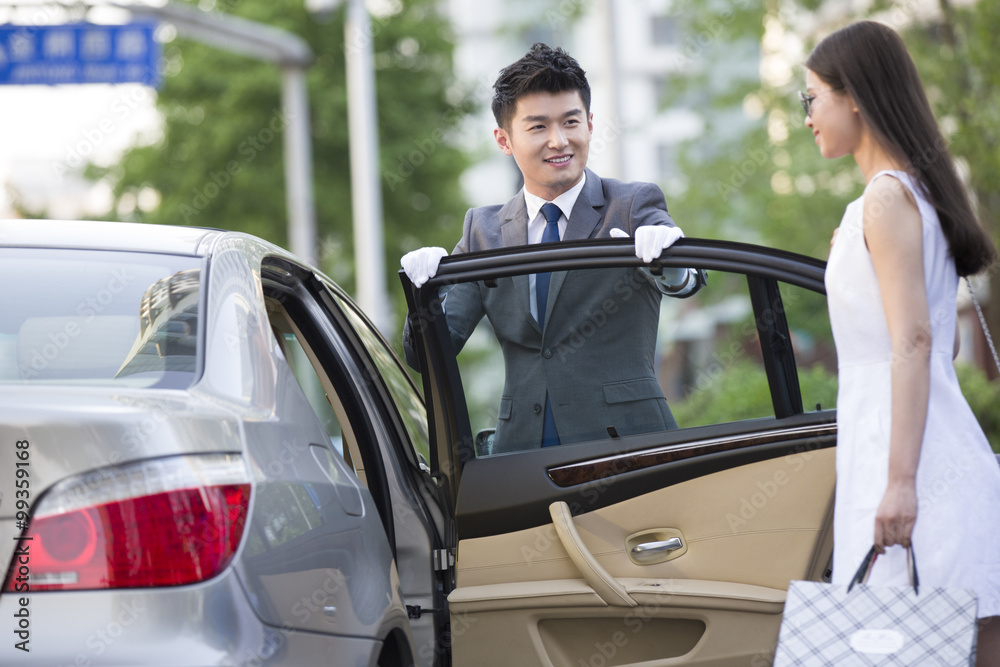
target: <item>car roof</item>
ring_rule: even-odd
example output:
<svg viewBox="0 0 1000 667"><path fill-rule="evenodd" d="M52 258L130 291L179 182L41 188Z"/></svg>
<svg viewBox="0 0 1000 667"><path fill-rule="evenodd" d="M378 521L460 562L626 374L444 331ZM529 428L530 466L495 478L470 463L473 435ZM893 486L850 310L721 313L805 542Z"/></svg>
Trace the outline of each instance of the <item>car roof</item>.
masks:
<svg viewBox="0 0 1000 667"><path fill-rule="evenodd" d="M226 232L222 230L207 228L120 222L48 220L22 219L18 220L0 220L0 246L20 247L117 250L200 256L208 255L216 240Z"/></svg>

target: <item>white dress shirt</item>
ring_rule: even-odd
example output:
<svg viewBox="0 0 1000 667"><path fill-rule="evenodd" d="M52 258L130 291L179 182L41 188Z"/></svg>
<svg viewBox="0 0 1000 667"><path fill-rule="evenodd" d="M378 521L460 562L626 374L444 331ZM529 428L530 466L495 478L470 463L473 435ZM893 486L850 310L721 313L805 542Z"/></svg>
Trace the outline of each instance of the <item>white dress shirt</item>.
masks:
<svg viewBox="0 0 1000 667"><path fill-rule="evenodd" d="M540 244L547 222L540 208L549 201L523 190L528 217L527 234L528 244ZM568 222L568 216L571 212L586 182L586 172L580 181L570 189L560 195L551 202L560 208L561 214L558 224L559 240L563 240ZM536 293L536 281L535 274L529 274L529 288L530 310L533 317L538 321L538 315Z"/></svg>

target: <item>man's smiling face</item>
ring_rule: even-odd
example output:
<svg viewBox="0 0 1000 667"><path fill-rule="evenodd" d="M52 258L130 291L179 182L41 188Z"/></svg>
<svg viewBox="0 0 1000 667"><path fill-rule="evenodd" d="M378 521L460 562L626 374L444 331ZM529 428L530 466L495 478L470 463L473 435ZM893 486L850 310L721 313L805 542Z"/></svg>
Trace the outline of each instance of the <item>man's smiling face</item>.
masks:
<svg viewBox="0 0 1000 667"><path fill-rule="evenodd" d="M574 90L557 93L538 92L526 95L518 99L510 129L496 128L494 134L498 145L505 154L513 156L523 176L526 191L550 201L580 182L587 163L590 142L593 130L592 115L587 113L579 92Z"/></svg>

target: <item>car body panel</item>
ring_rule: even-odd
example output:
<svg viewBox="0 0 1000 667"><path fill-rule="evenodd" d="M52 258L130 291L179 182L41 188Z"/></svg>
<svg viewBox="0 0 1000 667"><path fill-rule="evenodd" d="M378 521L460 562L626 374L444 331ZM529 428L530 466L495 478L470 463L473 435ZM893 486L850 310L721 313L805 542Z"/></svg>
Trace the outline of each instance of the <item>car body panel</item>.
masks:
<svg viewBox="0 0 1000 667"><path fill-rule="evenodd" d="M369 666L370 655L378 651L378 642L372 639L337 637L262 624L248 604L242 587L233 571L202 584L174 589L108 592L85 591L66 596L35 594L31 596L29 606L32 616L30 653L15 650L9 640L0 645L2 664L12 667L31 665L57 666L136 665L152 664L173 666L303 664L322 658L342 660L341 664ZM5 594L0 600L0 612L9 619L17 608L15 595Z"/></svg>
<svg viewBox="0 0 1000 667"><path fill-rule="evenodd" d="M7 643L0 652L2 664L70 664L93 631L78 618L91 618L95 627L114 622L115 610L130 601L152 610L143 618L178 615L160 628L191 639L182 657L148 652L171 640L154 624L137 620L95 664L245 664L260 652L269 654L254 664L373 664L390 636L400 661L417 654L392 545L372 495L335 451L276 342L265 307L261 271L266 260L291 262L313 280L326 279L280 248L243 234L210 230L116 223L0 222L0 244L13 247L108 248L116 250L202 256L199 373L188 390L139 390L51 385L0 384L0 436L7 457L15 440L29 439L33 504L54 483L82 472L159 457L231 451L242 455L252 479L251 505L242 542L233 563L220 576L200 584L163 589L32 593L34 638L51 637L76 612L72 643L44 639L43 661L35 651L27 661ZM8 501L0 508L5 570L17 535ZM431 553L411 534L407 568L421 559L430 574ZM419 663L429 665L439 653L432 617L425 617L430 658ZM381 430L368 441L373 457L398 455L381 449ZM416 594L425 609L434 606L434 590ZM4 593L0 607L13 610L16 594ZM359 405L382 398L369 393L352 397ZM13 498L6 475L0 491ZM406 518L425 509L409 508ZM419 522L408 527L419 535Z"/></svg>
<svg viewBox="0 0 1000 667"><path fill-rule="evenodd" d="M44 386L1 386L0 393L4 416L0 429L0 436L6 444L25 439L30 443L31 497L36 503L52 485L66 478L106 467L151 458L184 454L239 452L242 447L238 422L229 411L215 408L178 391L112 390L97 387L75 388ZM0 540L0 562L7 564L15 546L16 531L14 520L15 479L13 474L3 474L0 480ZM47 443L58 443L57 448Z"/></svg>

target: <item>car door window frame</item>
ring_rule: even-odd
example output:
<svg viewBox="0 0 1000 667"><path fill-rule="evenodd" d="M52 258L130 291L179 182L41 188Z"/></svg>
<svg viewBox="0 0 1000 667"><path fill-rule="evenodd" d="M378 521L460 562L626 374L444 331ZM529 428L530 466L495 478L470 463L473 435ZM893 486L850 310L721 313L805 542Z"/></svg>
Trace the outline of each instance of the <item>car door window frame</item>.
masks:
<svg viewBox="0 0 1000 667"><path fill-rule="evenodd" d="M747 275L748 286L767 377L772 399L775 417L780 419L803 413L803 405L791 337L777 280L753 275Z"/></svg>
<svg viewBox="0 0 1000 667"><path fill-rule="evenodd" d="M264 297L277 299L303 335L303 341L310 346L342 403L351 429L359 442L360 455L364 466L367 486L377 507L394 557L396 552L394 519L385 465L378 451L378 430L371 403L377 401L358 379L363 373L356 363L353 350L344 340L306 285L312 274L308 270L286 261L276 262L265 258L261 272ZM362 441L368 444L360 447Z"/></svg>
<svg viewBox="0 0 1000 667"><path fill-rule="evenodd" d="M541 525L549 520L539 505L522 513L506 511L503 483L489 480L516 479L534 485L531 492L571 503L584 492L602 493L601 506L629 496L638 487L663 483L654 476L643 477L642 469L622 472L627 485L602 484L599 478L581 486L558 487L550 476L539 478L538 470L552 471L571 459L596 459L608 454L610 441L616 455L637 455L682 444L726 441L739 461L750 462L810 447L824 447L835 441L835 412L804 413L792 347L774 342L790 340L777 281L825 294L823 261L791 253L733 242L683 239L649 268L693 266L747 276L758 334L769 349L763 359L776 415L770 417L624 437L613 440L518 452L506 456L475 459L472 432L457 363L440 306L439 288L459 282L492 279L518 273L641 265L630 242L594 241L560 244L552 249L532 246L453 256L442 260L438 274L418 290L400 273L411 313L422 313L413 329L415 348L423 369L424 393L431 419L432 447L444 448L455 442L451 455L458 465L449 471L447 456L435 460L456 490L456 513L460 537ZM672 466L671 483L711 472L712 456L695 456ZM470 465L476 470L474 486L490 485L491 492L476 488L477 506L463 500L461 476ZM786 437L782 432L765 439L760 436L778 424L793 430L802 426L801 437ZM481 468L491 470L489 475L479 474Z"/></svg>
<svg viewBox="0 0 1000 667"><path fill-rule="evenodd" d="M364 486L368 487L367 477L357 435L354 430L340 395L329 376L322 367L318 357L292 316L288 312L283 303L272 297L267 297L267 301L275 303L268 306L268 315L271 322L272 330L276 336L283 332L274 324L274 317L280 318L282 322L297 339L297 343L301 348L312 371L316 376L325 392L338 421L342 436L345 451L343 458ZM290 350L286 342L279 338L278 344L287 360ZM293 372L298 376L299 370L293 368Z"/></svg>

